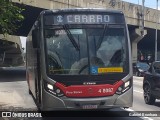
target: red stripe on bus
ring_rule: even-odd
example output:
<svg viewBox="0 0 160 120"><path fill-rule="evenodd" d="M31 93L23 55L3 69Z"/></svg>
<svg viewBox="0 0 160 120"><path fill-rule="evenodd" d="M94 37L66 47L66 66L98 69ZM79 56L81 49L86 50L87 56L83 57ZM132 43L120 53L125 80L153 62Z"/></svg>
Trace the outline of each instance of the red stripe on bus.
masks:
<svg viewBox="0 0 160 120"><path fill-rule="evenodd" d="M57 87L66 95L64 96L71 97L95 97L110 96L114 95L117 90L124 82L122 80L120 81L119 81L112 85L108 84L98 85L72 85L67 87L62 84L57 82L55 85Z"/></svg>

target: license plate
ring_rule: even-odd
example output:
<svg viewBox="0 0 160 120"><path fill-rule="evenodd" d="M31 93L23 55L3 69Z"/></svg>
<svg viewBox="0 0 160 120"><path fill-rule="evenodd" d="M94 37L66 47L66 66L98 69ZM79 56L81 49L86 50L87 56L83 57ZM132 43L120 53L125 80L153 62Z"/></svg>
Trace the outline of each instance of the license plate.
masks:
<svg viewBox="0 0 160 120"><path fill-rule="evenodd" d="M83 105L82 108L85 109L97 109L98 105Z"/></svg>

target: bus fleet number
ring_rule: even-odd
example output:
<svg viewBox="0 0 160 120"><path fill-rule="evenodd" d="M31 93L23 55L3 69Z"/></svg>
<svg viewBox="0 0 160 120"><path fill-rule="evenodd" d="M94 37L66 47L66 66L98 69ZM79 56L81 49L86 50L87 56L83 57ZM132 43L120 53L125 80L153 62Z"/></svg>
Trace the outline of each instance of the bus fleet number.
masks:
<svg viewBox="0 0 160 120"><path fill-rule="evenodd" d="M100 93L104 93L113 92L113 88L102 88L104 89L99 89L98 92Z"/></svg>

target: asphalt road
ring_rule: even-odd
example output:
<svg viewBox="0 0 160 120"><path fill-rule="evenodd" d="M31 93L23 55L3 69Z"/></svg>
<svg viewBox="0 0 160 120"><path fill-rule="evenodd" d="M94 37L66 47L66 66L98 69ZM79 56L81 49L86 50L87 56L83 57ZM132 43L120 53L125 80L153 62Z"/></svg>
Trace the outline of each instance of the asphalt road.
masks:
<svg viewBox="0 0 160 120"><path fill-rule="evenodd" d="M35 104L32 98L28 93L28 87L27 83L25 79L25 69L24 67L21 67L17 68L6 68L0 69L0 111L10 110L11 111L17 110L20 111L37 111L36 105ZM122 114L135 113L135 112L142 113L144 112L142 111L159 111L160 113L160 101L158 100L157 100L155 105L146 105L144 102L143 97L143 93L142 86L143 78L141 77L134 77L134 94L133 107L126 109L120 108L112 109L104 111L84 112L79 113L71 112L72 113L67 112L67 114L71 114L71 116L75 114L79 115L81 117L83 117L83 120L86 119L86 120L90 119L94 120L95 119L102 120L106 120L107 113L108 114L109 114L117 117L113 117L109 119L116 120L121 120L119 119L128 120L159 120L160 118L154 117L122 117ZM60 113L61 119L60 117L56 118L56 117L53 119L58 120L56 119L66 120L66 117L63 117ZM68 117L67 119L73 120L72 119L76 120L75 119L75 118ZM91 116L93 115L95 117L89 118L85 116ZM81 118L77 117L76 119L80 119ZM96 113L97 115L97 116L95 115Z"/></svg>
<svg viewBox="0 0 160 120"><path fill-rule="evenodd" d="M12 68L5 68L5 67L0 69L0 110L18 110L22 111L31 110L37 110L36 106L33 101L31 96L28 93L28 88L27 83L25 77L25 69L24 67Z"/></svg>

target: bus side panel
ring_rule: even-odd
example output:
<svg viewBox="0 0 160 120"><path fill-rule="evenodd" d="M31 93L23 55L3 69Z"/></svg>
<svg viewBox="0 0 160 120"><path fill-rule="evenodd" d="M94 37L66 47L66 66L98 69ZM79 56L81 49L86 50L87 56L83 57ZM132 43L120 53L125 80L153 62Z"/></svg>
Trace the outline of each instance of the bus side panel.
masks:
<svg viewBox="0 0 160 120"><path fill-rule="evenodd" d="M32 37L30 36L28 36L26 46L26 51L27 55L26 60L27 65L26 66L26 70L27 74L26 72L27 76L28 80L27 79L29 87L29 88L35 98L36 98L36 97L35 88L36 90L35 85L35 78L36 76L35 71L36 73L35 69L37 64L36 65L37 61L36 63L37 58L35 57L37 57L36 52L33 47L32 42Z"/></svg>

